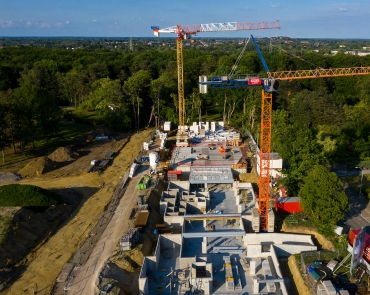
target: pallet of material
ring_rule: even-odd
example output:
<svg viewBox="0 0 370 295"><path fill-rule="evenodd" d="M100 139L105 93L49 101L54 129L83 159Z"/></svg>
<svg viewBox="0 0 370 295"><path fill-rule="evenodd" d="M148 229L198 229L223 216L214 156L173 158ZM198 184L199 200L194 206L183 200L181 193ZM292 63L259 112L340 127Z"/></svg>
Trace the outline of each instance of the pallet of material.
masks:
<svg viewBox="0 0 370 295"><path fill-rule="evenodd" d="M245 272L248 271L249 271L249 265L245 258L241 258L240 261L240 263L242 267Z"/></svg>
<svg viewBox="0 0 370 295"><path fill-rule="evenodd" d="M138 212L137 215L136 219L134 223L135 227L145 227L147 224L150 212Z"/></svg>

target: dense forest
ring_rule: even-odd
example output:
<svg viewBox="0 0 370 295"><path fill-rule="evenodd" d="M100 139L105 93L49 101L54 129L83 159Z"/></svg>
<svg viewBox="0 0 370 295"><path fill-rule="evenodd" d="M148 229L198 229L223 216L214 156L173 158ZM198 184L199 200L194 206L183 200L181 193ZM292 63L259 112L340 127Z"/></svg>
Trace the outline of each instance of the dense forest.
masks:
<svg viewBox="0 0 370 295"><path fill-rule="evenodd" d="M0 150L11 145L16 153L33 146L36 139L42 138L47 143L52 138L57 136L62 119L72 115L59 108L67 105L93 112L98 116L100 123L119 131L152 126L166 120L177 123L177 74L175 50L173 46L153 46L141 44L130 51L128 47L92 45L74 49L49 46L7 46L0 49ZM274 96L273 133L273 150L279 153L287 164L287 176L286 185L291 194L297 194L300 183L314 165L324 165L352 160L368 160L370 156L370 76L359 76L325 79L311 79L280 83L279 92ZM238 129L247 128L258 139L261 96L261 88L246 88L221 90L209 88L208 94L198 94L198 75L216 76L228 74L236 61L243 45L233 40L210 46L200 46L202 41L198 40L192 43L186 43L184 49L184 61L186 117L190 122L204 119L216 114L228 124ZM362 56L340 53L331 55L324 51L315 52L304 46L294 46L290 43L291 53L273 48L261 42L261 48L271 71L320 68L370 66L370 56ZM236 74L257 74L266 78L262 64L254 48L250 45L240 61Z"/></svg>

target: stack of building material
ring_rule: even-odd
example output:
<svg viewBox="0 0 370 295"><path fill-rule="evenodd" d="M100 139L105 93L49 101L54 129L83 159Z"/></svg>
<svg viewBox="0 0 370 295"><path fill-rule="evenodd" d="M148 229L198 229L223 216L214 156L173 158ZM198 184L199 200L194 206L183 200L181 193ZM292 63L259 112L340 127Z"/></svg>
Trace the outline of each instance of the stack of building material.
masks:
<svg viewBox="0 0 370 295"><path fill-rule="evenodd" d="M273 210L271 208L268 213L268 232L274 232L275 219L275 215Z"/></svg>
<svg viewBox="0 0 370 295"><path fill-rule="evenodd" d="M332 282L329 280L325 280L324 282L323 280L320 287L320 283L318 286L317 293L320 295L333 295L337 294L336 291L335 287L334 287Z"/></svg>
<svg viewBox="0 0 370 295"><path fill-rule="evenodd" d="M252 230L255 232L259 232L260 228L260 218L258 208L253 208L252 211Z"/></svg>
<svg viewBox="0 0 370 295"><path fill-rule="evenodd" d="M140 235L138 228L130 228L126 234L120 239L120 242L121 250L130 250L135 246L139 239Z"/></svg>
<svg viewBox="0 0 370 295"><path fill-rule="evenodd" d="M135 172L139 166L137 163L133 163L131 166L129 176L131 178L133 177Z"/></svg>
<svg viewBox="0 0 370 295"><path fill-rule="evenodd" d="M167 121L165 122L164 123L164 129L162 130L166 131L170 131L171 129L171 122Z"/></svg>
<svg viewBox="0 0 370 295"><path fill-rule="evenodd" d="M169 170L167 173L168 182L169 181L175 181L179 179L182 174L182 171L180 170Z"/></svg>
<svg viewBox="0 0 370 295"><path fill-rule="evenodd" d="M120 239L120 242L121 250L125 251L126 250L130 250L134 247L132 243L132 237L130 235L126 234Z"/></svg>
<svg viewBox="0 0 370 295"><path fill-rule="evenodd" d="M249 265L246 259L245 258L241 258L240 261L240 263L242 267L245 272L249 271Z"/></svg>

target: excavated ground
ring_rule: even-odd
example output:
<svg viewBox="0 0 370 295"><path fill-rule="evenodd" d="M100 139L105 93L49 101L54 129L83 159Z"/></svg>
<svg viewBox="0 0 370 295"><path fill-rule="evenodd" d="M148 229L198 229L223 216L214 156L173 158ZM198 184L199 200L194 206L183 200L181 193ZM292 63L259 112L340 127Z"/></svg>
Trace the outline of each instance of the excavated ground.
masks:
<svg viewBox="0 0 370 295"><path fill-rule="evenodd" d="M51 288L55 279L64 265L71 257L76 250L80 242L84 240L88 232L93 228L112 196L113 190L138 153L142 144L149 136L152 130L146 130L132 135L124 134L115 137L117 141L108 141L94 142L75 151L80 155L76 160L68 162L62 167L31 178L23 179L17 182L36 185L46 189L63 190L67 188L72 189L83 197L80 204L52 236L47 237L39 243L37 247L24 258L24 270L21 275L11 287L6 290L1 294L31 294L35 291L39 294L49 294ZM110 166L102 173L87 173L91 160L96 159L102 159L108 151L116 151L116 156Z"/></svg>

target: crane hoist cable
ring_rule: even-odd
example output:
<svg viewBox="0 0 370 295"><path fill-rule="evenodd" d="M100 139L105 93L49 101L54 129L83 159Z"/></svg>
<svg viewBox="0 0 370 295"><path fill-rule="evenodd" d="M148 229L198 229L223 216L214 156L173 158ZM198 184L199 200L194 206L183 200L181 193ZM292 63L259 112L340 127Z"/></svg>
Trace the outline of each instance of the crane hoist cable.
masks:
<svg viewBox="0 0 370 295"><path fill-rule="evenodd" d="M235 72L237 67L238 66L243 55L249 42L251 38L249 37L246 41L244 46L241 52L238 57L238 58L232 68L228 76L228 79L231 79L232 75L234 75Z"/></svg>

